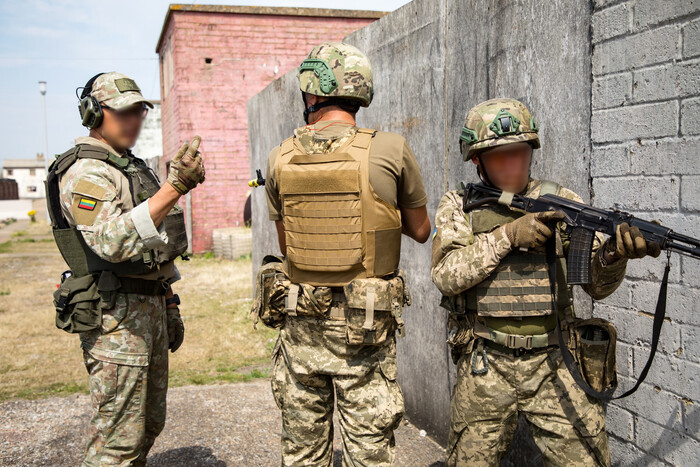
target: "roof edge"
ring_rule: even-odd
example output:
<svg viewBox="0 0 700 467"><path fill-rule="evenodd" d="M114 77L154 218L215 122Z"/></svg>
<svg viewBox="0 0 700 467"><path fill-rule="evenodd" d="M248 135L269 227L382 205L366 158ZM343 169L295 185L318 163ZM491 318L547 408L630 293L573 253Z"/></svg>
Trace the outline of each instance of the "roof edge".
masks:
<svg viewBox="0 0 700 467"><path fill-rule="evenodd" d="M378 19L388 14L389 12L366 10L352 10L321 8L285 7L246 6L224 5L177 4L170 4L156 45L156 54L160 50L169 21L173 12L201 12L235 14L264 15L291 16L323 17L336 18Z"/></svg>

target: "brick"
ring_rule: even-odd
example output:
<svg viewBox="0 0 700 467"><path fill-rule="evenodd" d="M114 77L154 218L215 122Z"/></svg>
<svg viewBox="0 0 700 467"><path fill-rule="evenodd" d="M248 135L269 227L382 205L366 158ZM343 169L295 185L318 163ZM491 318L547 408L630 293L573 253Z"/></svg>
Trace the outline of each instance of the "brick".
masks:
<svg viewBox="0 0 700 467"><path fill-rule="evenodd" d="M676 25L670 25L628 36L617 38L594 46L592 60L592 68L594 75L599 75L633 69L668 61L678 57L680 53L680 28Z"/></svg>
<svg viewBox="0 0 700 467"><path fill-rule="evenodd" d="M684 176L681 179L681 206L683 210L690 211L700 212L700 176Z"/></svg>
<svg viewBox="0 0 700 467"><path fill-rule="evenodd" d="M644 28L650 25L657 24L671 19L678 18L693 13L697 12L699 5L696 0L668 0L664 1L652 0L637 0L634 9L634 23L636 28Z"/></svg>
<svg viewBox="0 0 700 467"><path fill-rule="evenodd" d="M636 420L640 418L658 423L663 423L665 427L676 431L680 433L684 432L682 416L682 398L674 394L667 392L660 387L651 385L643 382L634 394L628 397L615 402L623 409L633 414ZM636 382L636 378L623 377L620 383L621 389L630 389Z"/></svg>
<svg viewBox="0 0 700 467"><path fill-rule="evenodd" d="M681 134L686 135L700 135L700 98L694 98L682 101L680 113L681 127Z"/></svg>
<svg viewBox="0 0 700 467"><path fill-rule="evenodd" d="M607 307L596 308L596 316L607 319L616 325L618 336L618 341L626 343L633 346L641 344L650 345L652 333L652 317L642 313L633 309L627 309ZM673 326L672 323L665 323L661 332L661 338L659 344L659 350L669 353L676 353L681 346L680 333L679 326Z"/></svg>
<svg viewBox="0 0 700 467"><path fill-rule="evenodd" d="M594 12L591 19L592 23L592 41L595 43L626 33L630 30L631 16L631 8L629 3L623 3L598 11Z"/></svg>
<svg viewBox="0 0 700 467"><path fill-rule="evenodd" d="M603 208L613 208L625 211L652 211L670 209L677 209L679 201L679 179L676 175L666 177L617 177L593 179L594 205ZM660 195L659 190L663 190L663 196Z"/></svg>
<svg viewBox="0 0 700 467"><path fill-rule="evenodd" d="M632 92L632 74L627 72L618 74L594 78L592 89L592 105L595 110L614 107L618 107L624 104L630 99Z"/></svg>
<svg viewBox="0 0 700 467"><path fill-rule="evenodd" d="M676 265L679 259L681 263L681 280L680 282L687 285L698 286L698 277L700 277L700 260L690 257L685 256L681 257L676 256Z"/></svg>
<svg viewBox="0 0 700 467"><path fill-rule="evenodd" d="M605 110L593 111L591 121L591 137L593 143L617 142L640 138L647 138L677 135L678 131L678 102L662 102L660 103L638 105Z"/></svg>
<svg viewBox="0 0 700 467"><path fill-rule="evenodd" d="M681 346L682 352L678 357L684 359L697 363L700 363L700 338L700 327L698 326L673 323L679 328L681 337Z"/></svg>
<svg viewBox="0 0 700 467"><path fill-rule="evenodd" d="M593 13L591 20L592 39L594 43L602 41L629 32L632 14L632 9L629 3L622 3Z"/></svg>
<svg viewBox="0 0 700 467"><path fill-rule="evenodd" d="M685 398L682 401L681 405L683 412L683 422L685 433L697 440L700 433L700 402Z"/></svg>
<svg viewBox="0 0 700 467"><path fill-rule="evenodd" d="M670 139L640 140L629 145L630 173L637 174L657 175L670 174L700 174L700 138L678 138L674 137Z"/></svg>
<svg viewBox="0 0 700 467"><path fill-rule="evenodd" d="M632 414L623 407L617 405L617 401L608 405L606 409L606 430L616 436L631 442L634 438L634 418Z"/></svg>
<svg viewBox="0 0 700 467"><path fill-rule="evenodd" d="M629 174L629 161L628 150L625 145L614 145L616 146L593 147L592 151L590 173L591 177L606 176L616 176Z"/></svg>
<svg viewBox="0 0 700 467"><path fill-rule="evenodd" d="M694 57L700 55L700 18L684 26L682 30L683 46L682 52L684 58Z"/></svg>
<svg viewBox="0 0 700 467"><path fill-rule="evenodd" d="M697 311L697 305L700 301L700 289L687 286L688 285L669 284L667 296L667 306L666 315L669 320L672 327L677 323L700 325L700 317ZM637 286L632 289L632 302L636 309L653 313L656 307L660 283L656 282L648 282L646 287ZM677 254L672 260L672 269L677 269L680 267Z"/></svg>
<svg viewBox="0 0 700 467"><path fill-rule="evenodd" d="M700 365L695 363L672 356L657 352L645 382L651 385L656 386L679 396L695 400L700 400ZM638 377L648 358L650 350L648 348L634 347L634 367L635 377ZM672 422L671 417L663 422Z"/></svg>
<svg viewBox="0 0 700 467"><path fill-rule="evenodd" d="M616 438L616 433L612 432L609 438L609 448L610 450L612 463L616 466L634 466L643 464L645 462L649 462L648 456L647 456L636 446L625 439Z"/></svg>
<svg viewBox="0 0 700 467"><path fill-rule="evenodd" d="M636 432L636 444L642 447L646 453L650 454L674 465L680 465L684 466L697 465L697 461L700 457L700 443L686 435L667 429L662 420L660 424L639 418L635 426Z"/></svg>
<svg viewBox="0 0 700 467"><path fill-rule="evenodd" d="M680 98L696 95L700 92L700 61L666 64L634 72L634 84L631 102L639 103L641 102Z"/></svg>

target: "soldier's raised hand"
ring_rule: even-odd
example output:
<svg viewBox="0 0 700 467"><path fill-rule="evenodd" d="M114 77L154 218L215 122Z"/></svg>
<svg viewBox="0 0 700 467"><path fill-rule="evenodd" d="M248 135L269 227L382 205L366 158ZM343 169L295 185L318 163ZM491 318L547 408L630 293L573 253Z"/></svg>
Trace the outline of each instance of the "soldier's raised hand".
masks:
<svg viewBox="0 0 700 467"><path fill-rule="evenodd" d="M202 159L201 154L198 150L201 140L201 136L195 136L189 144L186 142L181 146L178 152L171 162L168 177L168 182L182 195L184 195L201 183L205 182L205 171Z"/></svg>

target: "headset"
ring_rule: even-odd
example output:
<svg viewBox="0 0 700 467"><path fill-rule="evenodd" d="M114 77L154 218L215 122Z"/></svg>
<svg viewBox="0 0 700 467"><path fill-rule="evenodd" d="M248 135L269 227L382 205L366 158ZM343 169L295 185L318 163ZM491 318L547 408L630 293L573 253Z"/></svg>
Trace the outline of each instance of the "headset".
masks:
<svg viewBox="0 0 700 467"><path fill-rule="evenodd" d="M106 72L101 72L89 79L85 86L76 88L76 96L79 100L79 111L82 121L82 125L90 129L98 128L102 122L104 113L99 101L91 95L93 85L97 78ZM83 91L79 94L77 93L81 90Z"/></svg>

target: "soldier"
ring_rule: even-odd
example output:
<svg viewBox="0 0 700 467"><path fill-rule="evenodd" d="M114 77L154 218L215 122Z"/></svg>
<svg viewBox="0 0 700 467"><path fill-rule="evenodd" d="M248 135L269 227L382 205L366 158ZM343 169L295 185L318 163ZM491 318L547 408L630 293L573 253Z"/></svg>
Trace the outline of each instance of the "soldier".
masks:
<svg viewBox="0 0 700 467"><path fill-rule="evenodd" d="M573 317L571 290L565 283L564 267L558 268L556 304L552 298L544 244L554 233L558 252L568 249L569 237L557 222L563 218L562 212L520 213L499 205L488 205L463 213L463 198L466 193L462 190L446 192L439 204L432 247L432 280L444 296L442 305L449 310L450 334L449 341L459 371L451 403L451 423L446 465L497 465L509 447L519 414L525 416L546 465L609 465L610 461L603 407L599 401L588 397L574 381L562 360L555 331L558 313L562 320ZM521 102L511 99L492 99L476 106L468 112L460 140L462 156L475 164L482 183L509 192L534 197L550 193L580 202L579 195L554 183L530 178L533 150L540 147L537 127L528 110ZM646 242L638 230L623 224L615 236L606 242L601 233L594 241L591 269L592 282L583 288L593 299L601 299L615 291L625 276L627 259L660 254L659 244Z"/></svg>
<svg viewBox="0 0 700 467"><path fill-rule="evenodd" d="M83 125L89 128L89 136L76 138L75 147L56 157L47 180L48 205L57 245L71 270L63 275L61 287L55 294L57 326L69 332L79 332L91 391L92 415L83 465L145 465L148 452L165 424L168 375L168 349L175 353L184 339L184 326L178 310L179 300L170 285L180 278L173 260L187 250L183 212L176 204L180 197L204 181L204 168L198 149L201 139L195 136L190 144L185 143L171 162L167 182L160 187L156 176L143 161L130 153L151 103L146 100L133 80L120 73L111 72L95 75L82 89L79 108Z"/></svg>
<svg viewBox="0 0 700 467"><path fill-rule="evenodd" d="M404 138L396 134L356 127L355 116L360 107L369 107L373 96L372 72L367 56L351 45L336 42L317 45L300 66L298 75L305 107L304 116L307 124L269 153L266 188L270 220L275 220L281 252L286 256L283 267L286 285L285 316L273 356L272 390L283 419L282 465L328 466L332 464L333 410L337 403L343 447L342 465L393 465L395 457L394 431L404 414L403 398L397 382L395 330L402 330L401 307L409 300L402 273L398 269L402 233L423 244L431 234L426 208L427 198L416 158Z"/></svg>

